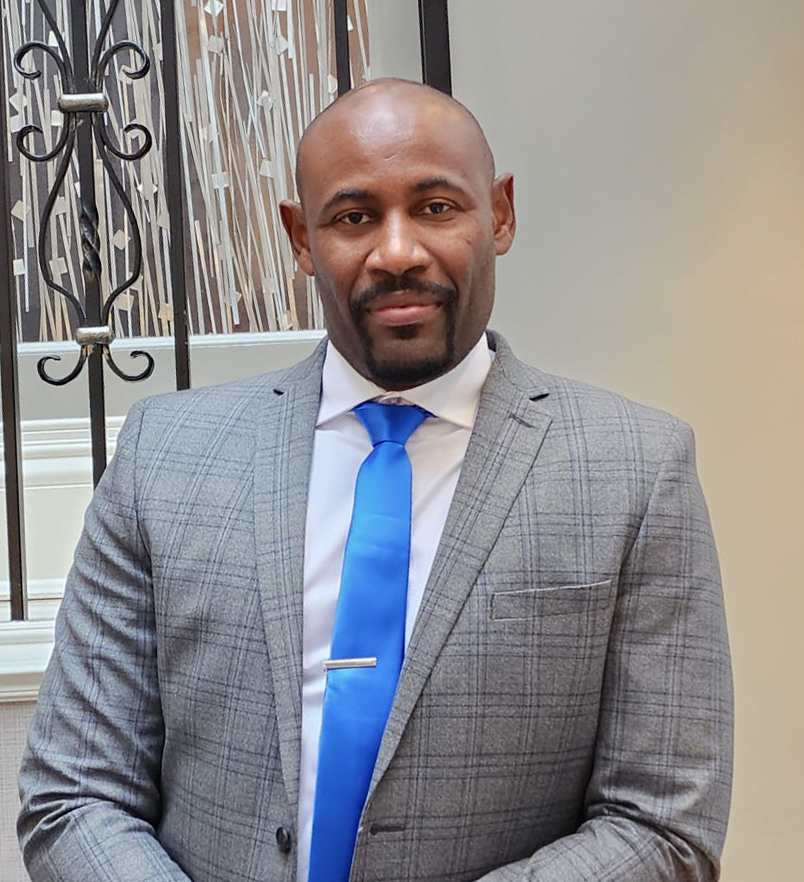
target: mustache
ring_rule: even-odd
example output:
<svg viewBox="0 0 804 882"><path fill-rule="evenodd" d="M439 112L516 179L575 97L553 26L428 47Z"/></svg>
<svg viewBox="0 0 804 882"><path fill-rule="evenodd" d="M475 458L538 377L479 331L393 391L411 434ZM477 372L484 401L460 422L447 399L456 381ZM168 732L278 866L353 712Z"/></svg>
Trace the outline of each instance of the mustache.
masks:
<svg viewBox="0 0 804 882"><path fill-rule="evenodd" d="M366 311L372 302L380 297L402 291L409 291L434 294L440 298L444 305L451 305L457 298L457 290L449 286L403 275L398 277L390 277L359 291L353 298L350 304L350 310L353 315Z"/></svg>

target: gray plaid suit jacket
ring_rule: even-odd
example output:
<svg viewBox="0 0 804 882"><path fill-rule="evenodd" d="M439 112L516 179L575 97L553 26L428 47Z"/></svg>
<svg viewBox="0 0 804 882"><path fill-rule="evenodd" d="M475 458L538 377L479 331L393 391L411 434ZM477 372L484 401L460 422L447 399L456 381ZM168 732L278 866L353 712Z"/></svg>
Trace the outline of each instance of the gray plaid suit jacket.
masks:
<svg viewBox="0 0 804 882"><path fill-rule="evenodd" d="M490 336L497 352L406 659L373 777L355 852L352 882L438 882L711 880L717 877L729 801L731 750L731 678L716 553L695 469L691 432L679 420L604 391L541 373L518 362L500 337ZM159 397L134 406L90 508L57 623L56 647L41 690L21 774L20 836L33 880L147 882L293 882L300 751L303 546L308 479L323 357L322 349L292 369L234 384Z"/></svg>

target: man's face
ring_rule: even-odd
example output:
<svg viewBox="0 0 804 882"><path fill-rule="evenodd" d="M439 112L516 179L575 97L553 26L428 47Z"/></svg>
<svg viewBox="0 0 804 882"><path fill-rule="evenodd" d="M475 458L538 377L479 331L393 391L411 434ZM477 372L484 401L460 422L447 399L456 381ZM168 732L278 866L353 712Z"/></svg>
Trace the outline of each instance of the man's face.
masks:
<svg viewBox="0 0 804 882"><path fill-rule="evenodd" d="M509 250L514 230L511 177L506 175L494 182L491 162L475 124L458 108L421 90L385 87L355 97L320 120L305 142L300 172L302 206L284 202L281 211L302 270L316 276L331 342L360 373L387 389L405 389L439 376L461 361L483 333L492 310L496 256Z"/></svg>

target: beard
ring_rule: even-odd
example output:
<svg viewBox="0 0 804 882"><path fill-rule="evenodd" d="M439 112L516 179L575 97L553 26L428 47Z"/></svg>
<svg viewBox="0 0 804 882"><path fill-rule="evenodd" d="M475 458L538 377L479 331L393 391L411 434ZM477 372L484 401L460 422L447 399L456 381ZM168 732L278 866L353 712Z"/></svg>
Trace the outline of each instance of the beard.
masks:
<svg viewBox="0 0 804 882"><path fill-rule="evenodd" d="M453 288L432 282L402 276L397 278L392 278L360 291L350 303L350 311L362 345L364 359L372 378L380 385L388 389L404 389L423 384L440 376L453 366L455 354L456 318L457 291ZM375 350L375 346L367 326L368 309L371 303L380 296L391 294L401 290L424 292L437 295L443 312L444 330L443 350L423 357L406 359L382 357ZM417 325L395 327L390 331L399 340L414 340L418 333Z"/></svg>

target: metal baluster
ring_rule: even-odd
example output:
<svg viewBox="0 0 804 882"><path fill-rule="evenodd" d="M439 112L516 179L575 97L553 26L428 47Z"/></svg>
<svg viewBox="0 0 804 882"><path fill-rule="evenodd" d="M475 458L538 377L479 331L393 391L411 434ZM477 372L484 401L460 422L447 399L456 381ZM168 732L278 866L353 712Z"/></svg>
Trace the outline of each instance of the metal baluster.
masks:
<svg viewBox="0 0 804 882"><path fill-rule="evenodd" d="M8 554L11 618L16 621L27 619L26 565L25 560L23 489L17 351L16 290L13 272L13 242L10 192L8 176L9 162L6 154L8 97L6 89L5 57L0 43L0 210L4 219L3 231L0 235L0 384L2 388L2 409Z"/></svg>
<svg viewBox="0 0 804 882"><path fill-rule="evenodd" d="M336 67L339 97L343 95L352 88L351 80L349 46L348 23L348 0L334 0L334 27L336 50Z"/></svg>
<svg viewBox="0 0 804 882"><path fill-rule="evenodd" d="M163 76L165 95L165 178L170 235L170 273L173 309L174 344L176 380L177 390L190 388L190 368L189 335L187 308L186 254L185 241L186 216L183 187L184 175L182 151L182 139L178 68L175 0L164 0L161 7L161 27L163 54Z"/></svg>
<svg viewBox="0 0 804 882"><path fill-rule="evenodd" d="M419 15L423 82L448 94L452 95L451 66L448 15L448 0L419 0Z"/></svg>
<svg viewBox="0 0 804 882"><path fill-rule="evenodd" d="M89 113L79 113L77 120L76 145L79 171L81 244L83 253L82 267L85 292L85 308L87 324L94 329L100 329L102 325L101 263L98 224L99 220L94 171L94 154L91 121ZM102 346L90 345L87 361L93 473L93 483L97 484L107 465L106 444L106 416ZM89 66L88 18L86 0L71 0L71 34L75 89L80 94L91 94L93 90Z"/></svg>

